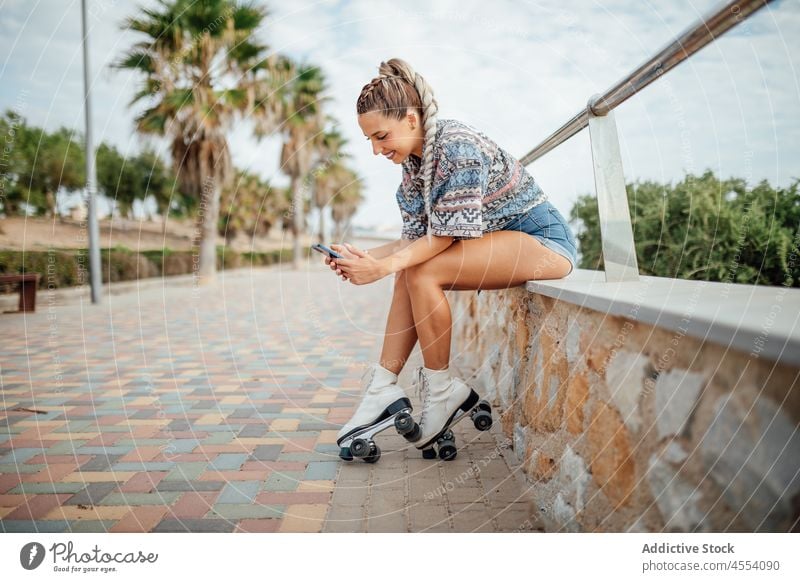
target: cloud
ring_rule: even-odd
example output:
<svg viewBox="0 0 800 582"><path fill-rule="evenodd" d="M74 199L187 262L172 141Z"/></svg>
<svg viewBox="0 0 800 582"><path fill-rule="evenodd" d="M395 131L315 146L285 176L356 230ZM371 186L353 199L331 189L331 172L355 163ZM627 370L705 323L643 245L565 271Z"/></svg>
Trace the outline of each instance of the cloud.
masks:
<svg viewBox="0 0 800 582"><path fill-rule="evenodd" d="M373 156L357 125L354 108L360 88L375 75L380 61L397 55L411 62L434 88L442 117L455 117L482 130L515 156L523 155L584 106L590 96L609 87L716 5L716 0L678 0L671 2L557 0L484 2L447 0L441 2L333 1L269 2L270 16L259 33L270 48L323 67L329 81L332 113L339 119L357 170L365 180L367 200L355 218L358 224L401 224L394 197L401 169ZM781 1L765 9L621 106L616 113L626 179L680 180L686 170L700 172L709 167L724 176L736 175L783 185L800 173L800 90L797 73L800 50L800 5ZM30 121L52 128L62 124L82 130L82 77L80 58L80 4L76 0L55 6L6 1L0 19L0 54L8 55L0 65L0 107L10 107L25 88ZM140 146L131 122L136 111L127 107L136 85L136 76L107 69L112 60L135 42L136 36L118 26L136 7L113 0L93 0L92 43L96 139L110 141L127 152ZM588 131L583 132L528 168L556 205L566 214L578 196L594 190ZM279 146L273 139L257 144L243 125L230 136L235 162L279 183L285 182L277 165Z"/></svg>

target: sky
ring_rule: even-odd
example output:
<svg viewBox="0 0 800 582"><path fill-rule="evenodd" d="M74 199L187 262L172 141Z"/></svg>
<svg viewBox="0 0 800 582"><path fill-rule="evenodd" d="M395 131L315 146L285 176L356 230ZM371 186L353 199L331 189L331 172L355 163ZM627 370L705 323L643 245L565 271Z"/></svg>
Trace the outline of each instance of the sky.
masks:
<svg viewBox="0 0 800 582"><path fill-rule="evenodd" d="M718 3L711 0L545 0L541 1L407 0L401 3L378 0L270 0L266 5L270 14L257 34L272 50L321 67L328 81L329 110L347 139L353 167L364 180L366 200L354 218L355 225L399 232L401 220L395 197L402 168L373 154L356 121L355 102L363 85L376 75L379 62L396 56L405 59L431 84L438 102L440 118L454 118L480 129L515 157L521 157L580 110L592 95L605 91ZM800 1L775 1L615 110L626 181L678 182L687 172L700 173L709 168L721 177L741 177L753 185L764 179L779 187L800 176ZM63 126L83 131L83 94L80 0L0 0L0 108L17 110L33 124L53 129ZM133 120L140 108L129 106L140 80L135 73L114 70L109 65L142 37L123 28L125 18L153 1L89 0L90 51L95 143L108 142L131 154L151 139L135 134ZM527 167L554 205L566 215L579 196L595 192L589 136L587 129ZM246 119L229 134L234 163L281 186L288 182L278 167L280 144L276 137L256 141Z"/></svg>

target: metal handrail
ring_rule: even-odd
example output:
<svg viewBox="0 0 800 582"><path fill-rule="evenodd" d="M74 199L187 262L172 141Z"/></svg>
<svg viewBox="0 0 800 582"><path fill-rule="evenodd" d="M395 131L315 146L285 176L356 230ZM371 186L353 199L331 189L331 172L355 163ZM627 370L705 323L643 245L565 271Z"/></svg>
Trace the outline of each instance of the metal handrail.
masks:
<svg viewBox="0 0 800 582"><path fill-rule="evenodd" d="M588 125L590 113L596 116L604 116L661 76L697 52L715 39L747 18L773 0L740 0L728 2L713 10L707 15L688 28L656 54L605 92L590 99L588 106L579 112L561 127L519 160L524 167L528 165L578 133Z"/></svg>

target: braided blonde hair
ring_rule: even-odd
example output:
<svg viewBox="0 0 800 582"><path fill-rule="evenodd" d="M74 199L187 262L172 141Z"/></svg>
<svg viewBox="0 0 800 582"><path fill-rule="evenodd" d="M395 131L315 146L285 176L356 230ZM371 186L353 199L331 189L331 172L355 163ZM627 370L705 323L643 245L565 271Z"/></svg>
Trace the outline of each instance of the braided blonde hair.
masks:
<svg viewBox="0 0 800 582"><path fill-rule="evenodd" d="M435 139L438 108L432 89L422 76L415 72L411 66L402 59L393 58L379 65L379 76L374 78L363 87L357 102L357 113L361 114L373 111L380 111L387 117L399 120L404 118L409 108L416 110L422 121L424 135L422 161L419 169L422 179L422 193L428 220L427 235L430 243L431 190L434 170L433 148ZM420 176L411 176L415 180Z"/></svg>

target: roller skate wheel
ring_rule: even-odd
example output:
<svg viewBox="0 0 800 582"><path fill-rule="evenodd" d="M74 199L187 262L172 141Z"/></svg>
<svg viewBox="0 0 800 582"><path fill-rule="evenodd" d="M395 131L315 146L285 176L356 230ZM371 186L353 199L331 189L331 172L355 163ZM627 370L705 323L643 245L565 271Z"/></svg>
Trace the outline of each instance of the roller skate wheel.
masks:
<svg viewBox="0 0 800 582"><path fill-rule="evenodd" d="M454 459L457 454L457 450L454 444L450 443L443 444L439 448L439 458L445 461L449 461Z"/></svg>
<svg viewBox="0 0 800 582"><path fill-rule="evenodd" d="M380 459L381 455L381 450L377 445L373 445L371 453L362 459L367 463L376 463Z"/></svg>
<svg viewBox="0 0 800 582"><path fill-rule="evenodd" d="M409 432L403 435L406 440L410 442L414 442L419 440L421 436L421 430L419 426L415 422L414 428Z"/></svg>
<svg viewBox="0 0 800 582"><path fill-rule="evenodd" d="M485 431L491 428L492 424L492 417L490 413L483 410L478 410L472 418L475 428L480 431Z"/></svg>
<svg viewBox="0 0 800 582"><path fill-rule="evenodd" d="M399 434L404 436L411 432L414 428L416 424L412 416L408 413L399 413L395 418L394 423L396 429Z"/></svg>
<svg viewBox="0 0 800 582"><path fill-rule="evenodd" d="M347 461L351 461L353 460L353 456L351 452L350 447L341 447L339 454L339 457L343 460Z"/></svg>
<svg viewBox="0 0 800 582"><path fill-rule="evenodd" d="M424 459L435 459L436 457L436 451L431 447L432 448L423 449L422 451L422 455Z"/></svg>
<svg viewBox="0 0 800 582"><path fill-rule="evenodd" d="M353 457L358 458L364 458L370 454L371 450L370 442L364 439L358 438L353 440L350 446L350 452Z"/></svg>

